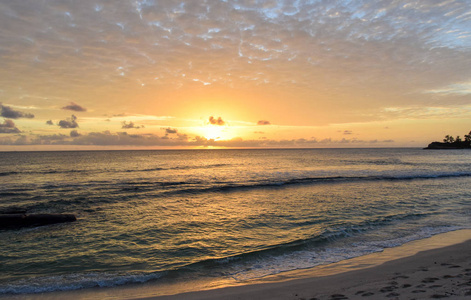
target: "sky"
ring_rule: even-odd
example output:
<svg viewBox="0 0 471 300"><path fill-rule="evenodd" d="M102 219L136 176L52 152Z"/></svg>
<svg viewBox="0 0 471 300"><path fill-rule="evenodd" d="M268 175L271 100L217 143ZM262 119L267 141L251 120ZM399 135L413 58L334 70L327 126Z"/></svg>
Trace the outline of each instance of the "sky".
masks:
<svg viewBox="0 0 471 300"><path fill-rule="evenodd" d="M356 0L188 0L184 1L164 0L0 0L0 151L83 149L265 147L276 148L385 147L423 147L447 134L465 136L471 129L471 0L376 1Z"/></svg>

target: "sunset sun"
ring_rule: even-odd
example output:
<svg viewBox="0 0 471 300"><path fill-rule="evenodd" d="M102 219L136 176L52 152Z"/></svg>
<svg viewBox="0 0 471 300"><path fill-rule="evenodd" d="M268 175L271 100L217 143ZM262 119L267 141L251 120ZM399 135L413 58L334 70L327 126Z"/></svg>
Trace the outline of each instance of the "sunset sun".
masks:
<svg viewBox="0 0 471 300"><path fill-rule="evenodd" d="M201 127L202 136L209 140L226 140L230 138L226 126L208 125Z"/></svg>
<svg viewBox="0 0 471 300"><path fill-rule="evenodd" d="M203 123L205 124L197 129L198 134L208 140L212 140L216 141L223 140L227 140L232 138L229 128L228 124L220 117L211 116Z"/></svg>

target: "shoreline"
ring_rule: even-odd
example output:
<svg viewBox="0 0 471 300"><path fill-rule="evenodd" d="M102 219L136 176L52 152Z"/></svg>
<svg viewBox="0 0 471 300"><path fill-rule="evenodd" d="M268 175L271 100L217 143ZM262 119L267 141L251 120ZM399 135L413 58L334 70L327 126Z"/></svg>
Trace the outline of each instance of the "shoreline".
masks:
<svg viewBox="0 0 471 300"><path fill-rule="evenodd" d="M289 272L280 276L274 276L274 282L255 284L204 291L186 293L168 296L139 298L150 300L166 300L181 299L188 300L211 299L303 299L364 299L370 297L374 299L425 299L436 298L469 299L471 295L471 230L460 230L437 235L423 240L414 241L395 248L389 248L382 252L363 256L318 268ZM287 279L299 275L300 279ZM431 248L423 249L426 243ZM453 241L452 245L442 245Z"/></svg>
<svg viewBox="0 0 471 300"><path fill-rule="evenodd" d="M356 299L375 299L380 296L385 299L417 299L442 298L464 299L471 297L471 230L466 229L439 234L425 239L413 241L397 247L327 265L318 266L310 269L296 270L245 282L200 282L196 280L188 283L170 284L151 282L106 288L94 288L70 291L62 291L38 294L5 295L0 298L11 299L113 299L146 299L165 300L182 299L186 300L209 299Z"/></svg>

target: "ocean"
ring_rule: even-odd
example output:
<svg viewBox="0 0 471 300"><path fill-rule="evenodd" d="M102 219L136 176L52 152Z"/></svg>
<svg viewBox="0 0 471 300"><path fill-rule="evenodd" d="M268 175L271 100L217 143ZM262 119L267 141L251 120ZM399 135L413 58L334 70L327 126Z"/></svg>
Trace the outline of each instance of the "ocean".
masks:
<svg viewBox="0 0 471 300"><path fill-rule="evenodd" d="M471 227L471 150L376 149L311 149L259 150L76 151L52 152L0 152L0 210L13 206L25 209L30 213L74 213L77 217L77 222L11 230L0 230L0 295L35 293L96 287L108 287L146 282L191 284L192 280L221 280L227 282L245 282L289 271L310 268L376 252L437 234Z"/></svg>

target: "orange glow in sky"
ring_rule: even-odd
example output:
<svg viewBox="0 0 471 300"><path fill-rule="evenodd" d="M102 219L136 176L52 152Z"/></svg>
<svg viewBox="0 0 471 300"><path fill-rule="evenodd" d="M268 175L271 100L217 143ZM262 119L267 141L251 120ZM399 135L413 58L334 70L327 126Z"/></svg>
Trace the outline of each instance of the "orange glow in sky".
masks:
<svg viewBox="0 0 471 300"><path fill-rule="evenodd" d="M415 1L294 1L280 0L256 2L238 1L125 1L111 2L95 0L68 1L5 1L0 4L0 151L38 149L79 149L83 147L197 148L202 147L421 147L448 134L463 135L470 131L471 103L471 2L457 0ZM225 124L211 124L211 118L220 118Z"/></svg>

